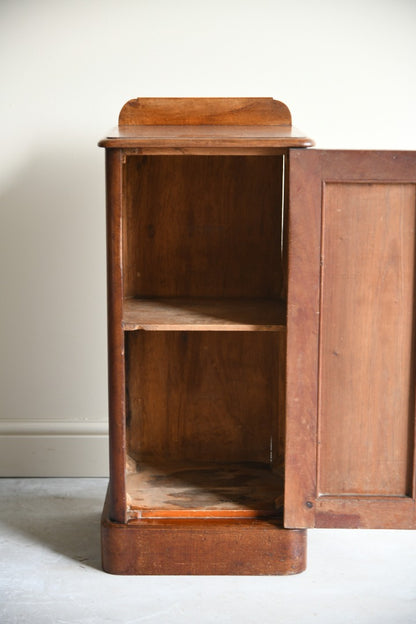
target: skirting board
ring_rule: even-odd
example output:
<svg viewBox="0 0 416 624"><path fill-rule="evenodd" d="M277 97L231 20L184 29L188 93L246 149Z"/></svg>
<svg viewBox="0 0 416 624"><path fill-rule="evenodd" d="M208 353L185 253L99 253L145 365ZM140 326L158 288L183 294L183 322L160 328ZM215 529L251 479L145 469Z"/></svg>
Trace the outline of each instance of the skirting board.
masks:
<svg viewBox="0 0 416 624"><path fill-rule="evenodd" d="M0 477L108 477L108 447L107 424L103 422L75 422L41 421L10 421L0 420Z"/></svg>

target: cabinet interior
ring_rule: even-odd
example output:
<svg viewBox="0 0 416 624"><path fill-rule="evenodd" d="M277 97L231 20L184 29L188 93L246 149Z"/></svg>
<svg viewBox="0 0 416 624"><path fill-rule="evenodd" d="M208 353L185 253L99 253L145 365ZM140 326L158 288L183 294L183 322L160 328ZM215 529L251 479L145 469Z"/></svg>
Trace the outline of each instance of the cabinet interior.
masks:
<svg viewBox="0 0 416 624"><path fill-rule="evenodd" d="M123 229L123 319L126 371L126 423L127 441L126 483L129 517L250 517L273 516L281 512L283 497L285 356L286 335L285 268L283 242L283 201L284 153L277 155L127 155L124 166Z"/></svg>

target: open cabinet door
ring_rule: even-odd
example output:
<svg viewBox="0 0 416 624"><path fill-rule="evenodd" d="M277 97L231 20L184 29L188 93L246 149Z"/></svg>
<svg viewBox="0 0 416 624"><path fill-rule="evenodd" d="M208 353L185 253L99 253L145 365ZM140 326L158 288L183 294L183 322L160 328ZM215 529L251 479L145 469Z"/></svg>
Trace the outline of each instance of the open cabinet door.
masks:
<svg viewBox="0 0 416 624"><path fill-rule="evenodd" d="M416 152L321 151L291 149L289 156L289 254L286 465L284 522L286 527L416 528L415 500L415 294Z"/></svg>

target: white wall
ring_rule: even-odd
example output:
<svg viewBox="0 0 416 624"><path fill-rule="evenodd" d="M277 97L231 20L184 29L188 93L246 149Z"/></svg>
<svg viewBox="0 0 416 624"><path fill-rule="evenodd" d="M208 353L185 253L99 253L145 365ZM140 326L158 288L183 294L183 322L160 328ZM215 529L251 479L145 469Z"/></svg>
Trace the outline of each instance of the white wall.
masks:
<svg viewBox="0 0 416 624"><path fill-rule="evenodd" d="M0 276L1 282L0 475L103 475L107 472L104 202L103 152L96 147L96 142L115 121L124 101L136 96L272 96L289 104L295 124L315 139L318 147L347 148L416 149L416 2L412 0L211 0L207 3L197 0L1 0L0 5L1 146L0 189Z"/></svg>

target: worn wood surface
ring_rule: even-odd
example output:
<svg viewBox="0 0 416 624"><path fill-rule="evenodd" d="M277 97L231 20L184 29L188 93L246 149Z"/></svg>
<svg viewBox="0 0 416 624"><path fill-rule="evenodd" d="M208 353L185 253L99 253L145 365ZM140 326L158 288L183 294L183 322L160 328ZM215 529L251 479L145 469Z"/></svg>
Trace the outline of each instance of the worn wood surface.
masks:
<svg viewBox="0 0 416 624"><path fill-rule="evenodd" d="M168 145L164 146L127 146L123 148L124 157L131 156L191 156L252 156L284 156L287 152L286 147L272 147L268 146L252 147L244 147L244 142L236 146L232 147L217 146L213 145L204 147Z"/></svg>
<svg viewBox="0 0 416 624"><path fill-rule="evenodd" d="M195 126L204 125L228 125L232 126L251 125L291 125L291 116L288 107L283 103L272 98L218 98L139 98L128 101L120 111L119 120L119 126L138 125L158 126L163 125L180 125Z"/></svg>
<svg viewBox="0 0 416 624"><path fill-rule="evenodd" d="M123 301L123 326L125 330L168 331L284 331L286 320L286 307L283 301L276 300L183 298L145 299L130 298Z"/></svg>
<svg viewBox="0 0 416 624"><path fill-rule="evenodd" d="M102 546L102 561L104 570L114 574L129 574L158 575L162 574L183 575L287 575L302 572L306 565L306 532L301 530L288 530L283 528L281 520L268 518L262 519L144 519L132 521L127 524L120 524L109 521L107 507L105 506L101 524Z"/></svg>
<svg viewBox="0 0 416 624"><path fill-rule="evenodd" d="M305 153L296 150L290 154L290 189L287 414L285 526L342 526L376 528L411 528L416 526L414 491L414 405L415 205L416 153L317 151Z"/></svg>
<svg viewBox="0 0 416 624"><path fill-rule="evenodd" d="M278 378L279 372L279 333L271 332L145 332L126 332L126 346L128 401L128 446L130 455L139 462L188 461L233 462L248 461L270 463L273 422L279 418Z"/></svg>
<svg viewBox="0 0 416 624"><path fill-rule="evenodd" d="M279 298L281 289L282 275L280 242L281 226L282 156L258 157L239 156L233 157L185 156L176 159L168 156L127 158L124 179L126 200L124 218L124 280L126 296L163 297L230 297Z"/></svg>
<svg viewBox="0 0 416 624"><path fill-rule="evenodd" d="M232 463L207 463L169 464L163 463L155 465L138 464L135 471L127 474L126 484L128 500L129 518L192 517L218 518L223 517L251 517L276 516L283 492L283 475L272 472L270 463L264 464L250 462Z"/></svg>

